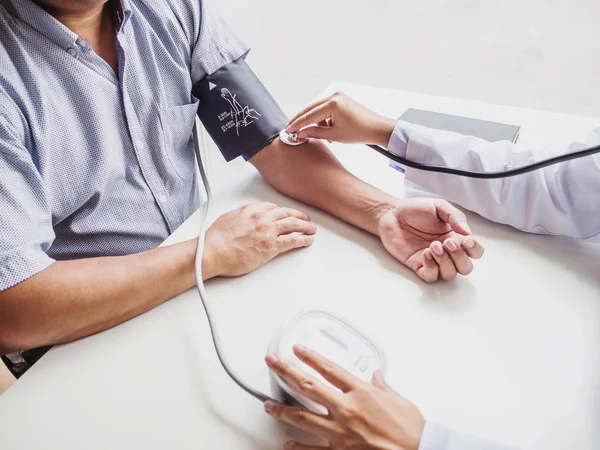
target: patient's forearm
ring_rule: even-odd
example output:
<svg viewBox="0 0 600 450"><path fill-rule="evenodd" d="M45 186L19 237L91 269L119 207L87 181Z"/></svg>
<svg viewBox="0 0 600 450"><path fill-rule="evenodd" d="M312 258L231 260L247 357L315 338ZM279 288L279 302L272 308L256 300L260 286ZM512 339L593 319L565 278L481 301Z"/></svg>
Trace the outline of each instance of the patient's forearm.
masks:
<svg viewBox="0 0 600 450"><path fill-rule="evenodd" d="M5 291L0 293L0 354L71 341L108 329L143 313L192 287L196 282L193 268L196 246L196 239L176 245L158 248L139 254L117 257L109 257L57 262L31 278ZM211 277L211 269L206 266L206 278Z"/></svg>
<svg viewBox="0 0 600 450"><path fill-rule="evenodd" d="M347 171L323 143L316 141L312 141L299 147L291 147L282 143L277 139L254 156L250 161L260 172L269 184L282 193L328 212L347 222L374 234L378 234L378 219L395 204L396 199L359 179Z"/></svg>

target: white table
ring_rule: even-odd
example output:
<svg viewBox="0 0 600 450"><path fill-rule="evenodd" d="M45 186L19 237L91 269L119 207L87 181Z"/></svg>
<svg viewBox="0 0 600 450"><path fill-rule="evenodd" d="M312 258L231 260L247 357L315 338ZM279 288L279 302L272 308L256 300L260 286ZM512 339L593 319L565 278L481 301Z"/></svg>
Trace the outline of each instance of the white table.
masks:
<svg viewBox="0 0 600 450"><path fill-rule="evenodd" d="M262 360L270 337L283 320L310 306L339 312L380 342L389 359L389 383L419 405L428 419L510 444L533 449L600 449L600 247L559 238L526 235L469 214L472 227L487 247L487 254L470 277L426 286L385 252L377 239L306 206L279 195L267 186L250 165L236 164L226 167L213 163L211 176L232 181L220 184L214 216L250 201L272 201L306 210L320 228L314 247L282 257L243 278L211 281L208 286L225 347L233 363L252 385L268 391L268 375ZM52 350L0 399L0 450L63 449L275 449L296 432L269 419L262 411L262 405L233 385L216 360L201 303L192 290L138 318L106 332ZM396 116L408 107L424 108L523 125L521 142L539 145L551 141L558 144L584 136L599 120L336 83L326 91L342 90L383 113ZM402 175L388 167L386 159L363 147L332 147L351 171L395 195L405 195ZM195 234L199 217L193 216L166 243L190 238Z"/></svg>

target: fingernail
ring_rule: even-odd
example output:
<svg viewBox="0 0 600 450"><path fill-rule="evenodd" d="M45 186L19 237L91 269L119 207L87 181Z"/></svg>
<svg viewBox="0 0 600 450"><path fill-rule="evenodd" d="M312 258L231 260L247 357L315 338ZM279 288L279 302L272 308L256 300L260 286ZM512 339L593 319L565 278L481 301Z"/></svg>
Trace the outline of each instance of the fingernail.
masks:
<svg viewBox="0 0 600 450"><path fill-rule="evenodd" d="M441 256L444 254L444 249L441 243L437 242L435 242L434 245L432 245L433 250L436 255Z"/></svg>
<svg viewBox="0 0 600 450"><path fill-rule="evenodd" d="M475 246L475 242L473 240L469 239L465 241L465 246L468 248L474 248Z"/></svg>
<svg viewBox="0 0 600 450"><path fill-rule="evenodd" d="M432 261L433 259L433 254L432 256L431 252L425 252L424 254L425 258L429 261Z"/></svg>
<svg viewBox="0 0 600 450"><path fill-rule="evenodd" d="M443 245L447 248L446 249L452 252L457 250L457 245L453 240L449 240Z"/></svg>
<svg viewBox="0 0 600 450"><path fill-rule="evenodd" d="M296 344L295 346L294 344L294 349L295 353L300 354L305 353L306 349L307 348L300 344Z"/></svg>
<svg viewBox="0 0 600 450"><path fill-rule="evenodd" d="M299 132L298 134L298 138L304 140L304 139L308 139L309 137L307 133L305 132Z"/></svg>
<svg viewBox="0 0 600 450"><path fill-rule="evenodd" d="M278 359L276 355L271 354L266 356L265 360L268 366L271 367L278 361Z"/></svg>
<svg viewBox="0 0 600 450"><path fill-rule="evenodd" d="M313 223L311 223L311 225L314 231L317 231L318 230L317 225L316 225Z"/></svg>
<svg viewBox="0 0 600 450"><path fill-rule="evenodd" d="M270 413L274 411L276 405L275 404L275 403L269 400L264 403L264 408L267 413Z"/></svg>
<svg viewBox="0 0 600 450"><path fill-rule="evenodd" d="M373 380L380 383L383 382L385 382L385 379L381 370L379 369L375 371L373 375Z"/></svg>
<svg viewBox="0 0 600 450"><path fill-rule="evenodd" d="M461 227L466 233L471 234L471 230L468 224L464 221L460 222Z"/></svg>

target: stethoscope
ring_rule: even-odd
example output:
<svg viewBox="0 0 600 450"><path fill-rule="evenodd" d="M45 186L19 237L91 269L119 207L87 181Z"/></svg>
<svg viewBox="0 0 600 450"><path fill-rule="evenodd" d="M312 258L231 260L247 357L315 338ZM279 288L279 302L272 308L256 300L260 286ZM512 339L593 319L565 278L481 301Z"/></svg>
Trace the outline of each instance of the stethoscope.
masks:
<svg viewBox="0 0 600 450"><path fill-rule="evenodd" d="M600 145L591 147L570 153L563 154L534 163L522 166L517 168L493 172L476 172L457 169L442 166L430 165L421 163L402 157L393 154L381 147L376 145L366 145L370 148L392 160L404 166L424 171L447 174L463 177L482 179L496 179L513 177L535 171L543 168L572 160L578 159L600 153ZM297 146L306 143L307 139L299 139L298 133L287 133L285 130L280 133L280 139L288 145Z"/></svg>
<svg viewBox="0 0 600 450"><path fill-rule="evenodd" d="M202 159L199 132L196 124L193 130L193 139L198 168L206 194L206 201L202 207L203 212L195 258L195 271L197 290L203 305L208 320L213 342L219 361L230 378L243 390L263 403L269 400L274 401L270 396L261 392L245 383L233 369L224 354L218 332L210 305L207 299L202 273L202 260L208 221L208 217L213 200L213 197L206 171ZM517 176L563 162L581 158L600 153L600 145L581 150L572 153L561 155L517 168L495 172L474 172L451 168L424 164L391 154L387 150L375 145L369 145L370 148L396 162L405 166L424 171L448 174L464 177L483 179L496 179ZM291 146L300 146L308 141L299 139L297 133L288 133L283 129L279 137L282 142Z"/></svg>
<svg viewBox="0 0 600 450"><path fill-rule="evenodd" d="M213 200L213 197L206 171L203 162L201 153L199 132L196 123L193 130L193 138L197 164L206 194L206 201L202 207L202 220L198 237L198 241L195 259L195 273L197 290L203 305L207 318L214 346L219 360L222 366L230 378L241 388L249 394L264 403L269 400L274 401L271 397L251 387L240 378L229 363L223 351L220 339L210 304L207 300L207 296L203 280L202 267L202 263L205 240L208 222L208 217Z"/></svg>

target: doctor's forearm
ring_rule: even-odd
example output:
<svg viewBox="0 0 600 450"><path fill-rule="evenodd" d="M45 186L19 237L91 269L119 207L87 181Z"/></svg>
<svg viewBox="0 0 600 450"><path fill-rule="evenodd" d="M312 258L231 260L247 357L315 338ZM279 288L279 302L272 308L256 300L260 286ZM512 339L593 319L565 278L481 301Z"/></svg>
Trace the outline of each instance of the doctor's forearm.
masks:
<svg viewBox="0 0 600 450"><path fill-rule="evenodd" d="M250 162L257 168L269 184L282 193L323 210L343 220L369 232L378 235L378 219L397 202L395 198L362 181L347 171L323 143L312 141L299 147L290 147L276 140L252 158Z"/></svg>
<svg viewBox="0 0 600 450"><path fill-rule="evenodd" d="M494 221L506 224L528 232L566 235L579 238L589 238L600 233L600 217L594 213L600 200L600 157L590 157L563 163L519 176L497 180L478 180L450 175L436 174L407 168L407 179L416 182L428 190ZM587 145L597 145L600 141L600 129L591 134L585 144L574 143L564 150L544 151L536 150L506 142L489 143L483 140L454 133L411 126L400 121L389 144L388 151L421 163L459 168L465 170L491 172L520 167L535 161L571 151Z"/></svg>
<svg viewBox="0 0 600 450"><path fill-rule="evenodd" d="M117 257L109 257L57 262L29 279L0 293L0 354L67 342L106 330L141 314L153 308L193 286L195 282L193 266L196 244L194 240L171 246L158 248L139 254Z"/></svg>

